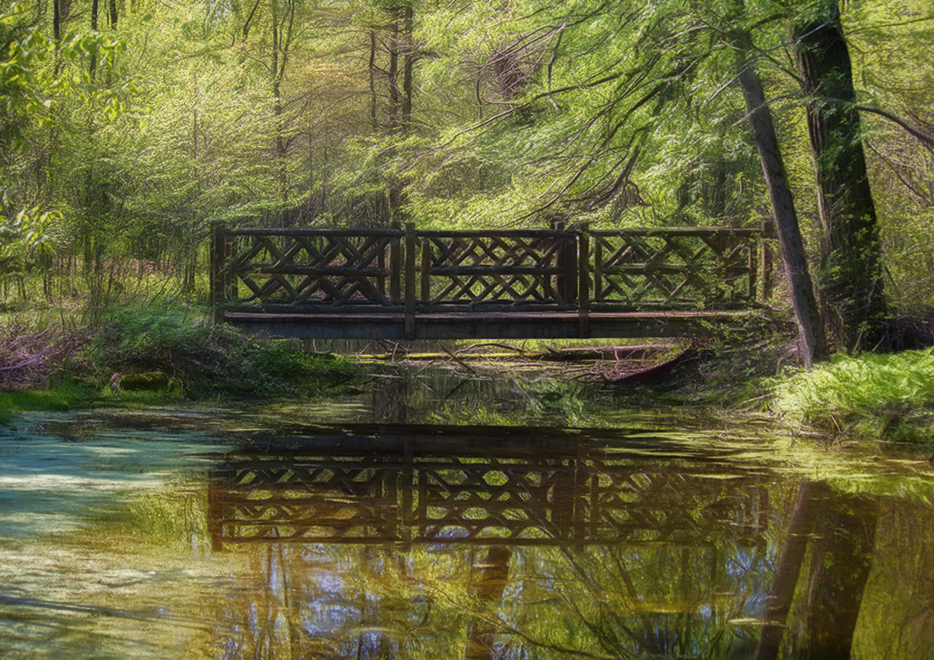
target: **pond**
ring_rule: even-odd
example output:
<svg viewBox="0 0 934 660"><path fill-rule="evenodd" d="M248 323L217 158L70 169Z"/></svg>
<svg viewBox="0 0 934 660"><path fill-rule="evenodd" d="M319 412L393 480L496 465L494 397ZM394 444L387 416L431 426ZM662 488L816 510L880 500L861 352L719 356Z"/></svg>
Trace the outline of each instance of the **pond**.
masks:
<svg viewBox="0 0 934 660"><path fill-rule="evenodd" d="M358 396L328 401L111 410L28 415L0 433L0 658L932 658L934 649L934 471L925 454L847 446L821 447L777 429L767 418L735 415L728 419L690 409L628 407L611 391L557 383L545 377L467 379L445 372L408 372Z"/></svg>

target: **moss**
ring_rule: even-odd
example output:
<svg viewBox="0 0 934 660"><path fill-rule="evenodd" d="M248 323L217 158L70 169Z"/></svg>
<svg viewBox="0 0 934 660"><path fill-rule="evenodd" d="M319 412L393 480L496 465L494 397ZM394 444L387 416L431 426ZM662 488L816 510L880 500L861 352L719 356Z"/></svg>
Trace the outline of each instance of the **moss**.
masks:
<svg viewBox="0 0 934 660"><path fill-rule="evenodd" d="M305 353L291 342L256 338L227 325L212 326L207 320L206 311L167 299L145 307L129 306L113 308L93 325L69 334L67 343L57 333L46 333L21 323L14 333L7 332L7 346L41 356L49 350L37 339L46 336L57 342L54 365L51 360L7 359L8 363L40 364L49 368L18 372L0 384L9 391L0 391L0 423L6 423L19 411L31 409L63 409L90 405L96 401L147 402L214 397L260 398L337 393L360 378L363 369L337 356Z"/></svg>
<svg viewBox="0 0 934 660"><path fill-rule="evenodd" d="M224 395L254 397L289 396L321 391L338 383L351 381L361 373L358 367L332 355L321 356L304 352L288 341L259 339L226 325L211 325L202 311L167 301L143 309L131 308L115 308L88 347L86 361L99 381L109 381L113 373L128 374L125 388L122 378L116 384L118 389L157 389L175 384L189 397ZM162 373L165 380L160 377L140 375Z"/></svg>
<svg viewBox="0 0 934 660"><path fill-rule="evenodd" d="M154 372L133 373L121 374L116 380L118 390L135 391L141 390L152 391L168 388L173 382L168 375L160 371L152 371Z"/></svg>

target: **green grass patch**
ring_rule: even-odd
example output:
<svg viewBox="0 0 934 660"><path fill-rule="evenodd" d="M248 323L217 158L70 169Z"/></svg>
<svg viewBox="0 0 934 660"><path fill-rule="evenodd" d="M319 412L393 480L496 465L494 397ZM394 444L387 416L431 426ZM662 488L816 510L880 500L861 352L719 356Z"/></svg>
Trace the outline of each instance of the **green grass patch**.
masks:
<svg viewBox="0 0 934 660"><path fill-rule="evenodd" d="M934 442L934 353L930 350L885 354L862 354L855 356L840 356L807 372L800 372L773 385L772 409L797 421L835 435L850 435L905 442Z"/></svg>
<svg viewBox="0 0 934 660"><path fill-rule="evenodd" d="M72 383L61 383L56 386L48 389L36 391L29 390L17 391L0 391L0 423L8 423L14 415L27 410L61 411L88 405L95 398L96 392L84 385Z"/></svg>

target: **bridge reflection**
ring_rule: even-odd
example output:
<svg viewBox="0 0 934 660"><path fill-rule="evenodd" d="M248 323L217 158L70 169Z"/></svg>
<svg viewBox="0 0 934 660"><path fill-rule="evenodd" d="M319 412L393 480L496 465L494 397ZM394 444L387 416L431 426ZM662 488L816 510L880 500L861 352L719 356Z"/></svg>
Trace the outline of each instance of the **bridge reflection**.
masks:
<svg viewBox="0 0 934 660"><path fill-rule="evenodd" d="M763 468L744 468L708 450L692 451L688 445L634 431L505 427L362 425L309 427L282 437L261 437L227 456L213 472L209 494L209 521L213 548L252 543L407 544L464 544L506 546L589 544L670 544L694 546L726 541L745 547L762 546L767 524L769 478ZM652 461L644 460L651 449Z"/></svg>

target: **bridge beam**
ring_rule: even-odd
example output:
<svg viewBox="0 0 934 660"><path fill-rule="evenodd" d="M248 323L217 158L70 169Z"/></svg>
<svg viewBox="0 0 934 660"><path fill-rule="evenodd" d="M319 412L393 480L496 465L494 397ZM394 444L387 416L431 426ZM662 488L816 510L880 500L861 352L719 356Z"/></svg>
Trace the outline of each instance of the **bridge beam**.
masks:
<svg viewBox="0 0 934 660"><path fill-rule="evenodd" d="M451 340L460 339L578 339L678 337L701 337L721 335L725 332L741 332L764 322L763 317L753 312L731 312L597 313L589 313L585 326L577 312L561 313L453 313L409 316L404 313L339 315L333 314L291 314L226 312L224 320L253 333L282 338L321 339Z"/></svg>

